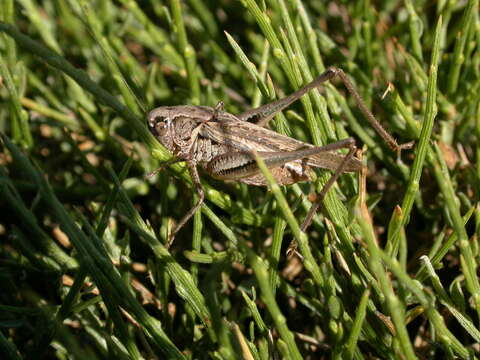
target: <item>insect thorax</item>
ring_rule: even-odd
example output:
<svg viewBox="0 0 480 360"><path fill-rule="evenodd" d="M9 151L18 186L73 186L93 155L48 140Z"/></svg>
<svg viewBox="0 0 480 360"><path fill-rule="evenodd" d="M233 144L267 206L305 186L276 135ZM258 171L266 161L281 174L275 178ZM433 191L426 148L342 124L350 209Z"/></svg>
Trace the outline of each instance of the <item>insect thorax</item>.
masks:
<svg viewBox="0 0 480 360"><path fill-rule="evenodd" d="M205 167L207 163L217 156L224 154L233 150L232 148L227 145L215 143L210 139L198 136L195 142L192 153L193 153L193 159L203 167Z"/></svg>

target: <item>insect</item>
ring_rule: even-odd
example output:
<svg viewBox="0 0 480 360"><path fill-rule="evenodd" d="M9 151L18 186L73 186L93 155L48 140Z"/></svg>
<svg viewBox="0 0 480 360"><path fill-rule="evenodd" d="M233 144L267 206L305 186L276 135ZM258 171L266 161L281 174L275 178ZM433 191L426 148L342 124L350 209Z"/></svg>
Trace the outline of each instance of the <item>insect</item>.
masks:
<svg viewBox="0 0 480 360"><path fill-rule="evenodd" d="M205 199L197 167L200 167L213 177L218 179L236 181L251 185L266 186L266 181L259 169L255 160L254 151L263 159L276 181L283 186L301 181L308 181L312 179L312 168L322 168L332 170L333 174L322 190L309 212L302 226L302 231L308 227L324 196L342 172L360 171L362 164L354 155L356 147L354 138L349 138L323 146L315 146L272 131L264 127L276 114L297 100L306 93L337 76L341 79L363 113L375 129L393 150L399 153L402 149L411 147L413 143L398 145L391 135L381 126L368 109L344 72L337 67L330 67L316 79L290 95L273 102L245 112L236 116L224 111L222 101L216 107L181 105L183 106L163 106L154 109L147 114L147 123L150 130L160 143L173 153L173 159L164 163L159 169L176 162L185 161L193 181L199 200L178 223L172 232L169 240L171 244L175 235L187 222L199 208ZM333 152L342 148L351 149L346 156Z"/></svg>

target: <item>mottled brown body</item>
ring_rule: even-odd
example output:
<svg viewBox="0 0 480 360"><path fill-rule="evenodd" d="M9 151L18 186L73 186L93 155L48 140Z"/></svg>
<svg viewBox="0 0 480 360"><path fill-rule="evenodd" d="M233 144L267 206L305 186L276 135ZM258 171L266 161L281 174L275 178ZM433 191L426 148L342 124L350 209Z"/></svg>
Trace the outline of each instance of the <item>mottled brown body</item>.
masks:
<svg viewBox="0 0 480 360"><path fill-rule="evenodd" d="M339 76L355 99L360 109L378 132L393 149L398 152L409 145L398 145L373 117L348 79L341 69L331 67L316 79L287 97L248 111L236 116L224 111L222 102L214 108L203 106L165 106L154 109L147 116L148 127L152 133L174 156L174 160L167 163L182 161L186 162L200 199L196 205L182 218L171 237L182 227L201 205L204 195L196 166L203 168L209 175L222 180L242 182L251 185L266 186L266 180L257 166L254 153L262 158L277 182L282 185L311 180L313 174L312 167L328 169L335 172L320 194L318 202L312 208L301 228L306 229L324 194L343 171L359 171L362 167L361 162L354 157L355 143L354 139L350 138L320 147L314 146L275 132L264 127L273 116L312 89L335 76ZM333 151L349 147L350 151L346 157Z"/></svg>
<svg viewBox="0 0 480 360"><path fill-rule="evenodd" d="M275 154L280 157L284 153L296 150L315 149L313 145L305 143L237 118L232 114L209 107L182 106L157 108L149 114L149 127L154 136L173 153L176 158L194 162L213 177L224 180L232 180L241 182L251 185L266 186L266 181L258 170L252 152L256 151L264 156ZM278 183L286 185L302 181L309 181L313 177L311 167L315 167L336 170L343 159L341 155L328 151L324 151L304 159L298 159L276 166L271 167L270 170ZM345 166L344 171L358 171L361 167L361 163L356 159L352 157Z"/></svg>

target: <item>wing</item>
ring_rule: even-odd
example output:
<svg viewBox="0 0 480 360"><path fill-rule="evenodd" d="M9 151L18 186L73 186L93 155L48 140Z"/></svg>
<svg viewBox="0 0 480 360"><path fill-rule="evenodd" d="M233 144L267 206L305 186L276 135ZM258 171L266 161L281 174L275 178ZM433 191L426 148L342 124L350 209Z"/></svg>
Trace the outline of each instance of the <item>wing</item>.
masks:
<svg viewBox="0 0 480 360"><path fill-rule="evenodd" d="M314 146L251 123L230 119L227 121L213 121L204 123L200 132L201 136L208 138L217 143L227 145L235 150L248 152L254 149L259 152L273 152L298 150L304 148L312 148ZM332 170L336 170L340 164L344 157L336 152L328 151L324 151L308 157L307 164L314 167L322 168ZM362 166L361 162L356 158L352 158L346 166L344 171L359 171Z"/></svg>

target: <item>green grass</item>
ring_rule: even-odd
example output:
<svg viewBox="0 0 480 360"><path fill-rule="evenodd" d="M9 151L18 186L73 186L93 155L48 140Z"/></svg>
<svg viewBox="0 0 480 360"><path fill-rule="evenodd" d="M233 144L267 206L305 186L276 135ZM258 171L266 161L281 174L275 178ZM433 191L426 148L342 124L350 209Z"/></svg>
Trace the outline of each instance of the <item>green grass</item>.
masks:
<svg viewBox="0 0 480 360"><path fill-rule="evenodd" d="M0 358L117 359L165 358L178 359L473 359L480 355L480 285L477 275L480 227L480 21L478 1L352 1L248 0L151 2L136 0L61 1L5 0L0 3L0 129L3 147L0 157ZM270 189L222 182L202 175L207 201L167 249L167 234L197 199L184 164L176 164L149 179L144 176L172 156L148 133L144 113L158 106L186 104L214 106L222 100L227 111L237 114L293 92L332 65L343 68L379 120L400 143L415 141L415 148L395 155L371 128L339 81L328 82L320 92L313 91L274 119L271 125L276 131L320 146L353 135L357 140L369 171L365 191L359 174L342 174L306 233L299 228L311 204L309 195L320 190L331 174L318 170L318 180L280 188L263 168ZM301 257L287 258L286 249L295 238Z"/></svg>

